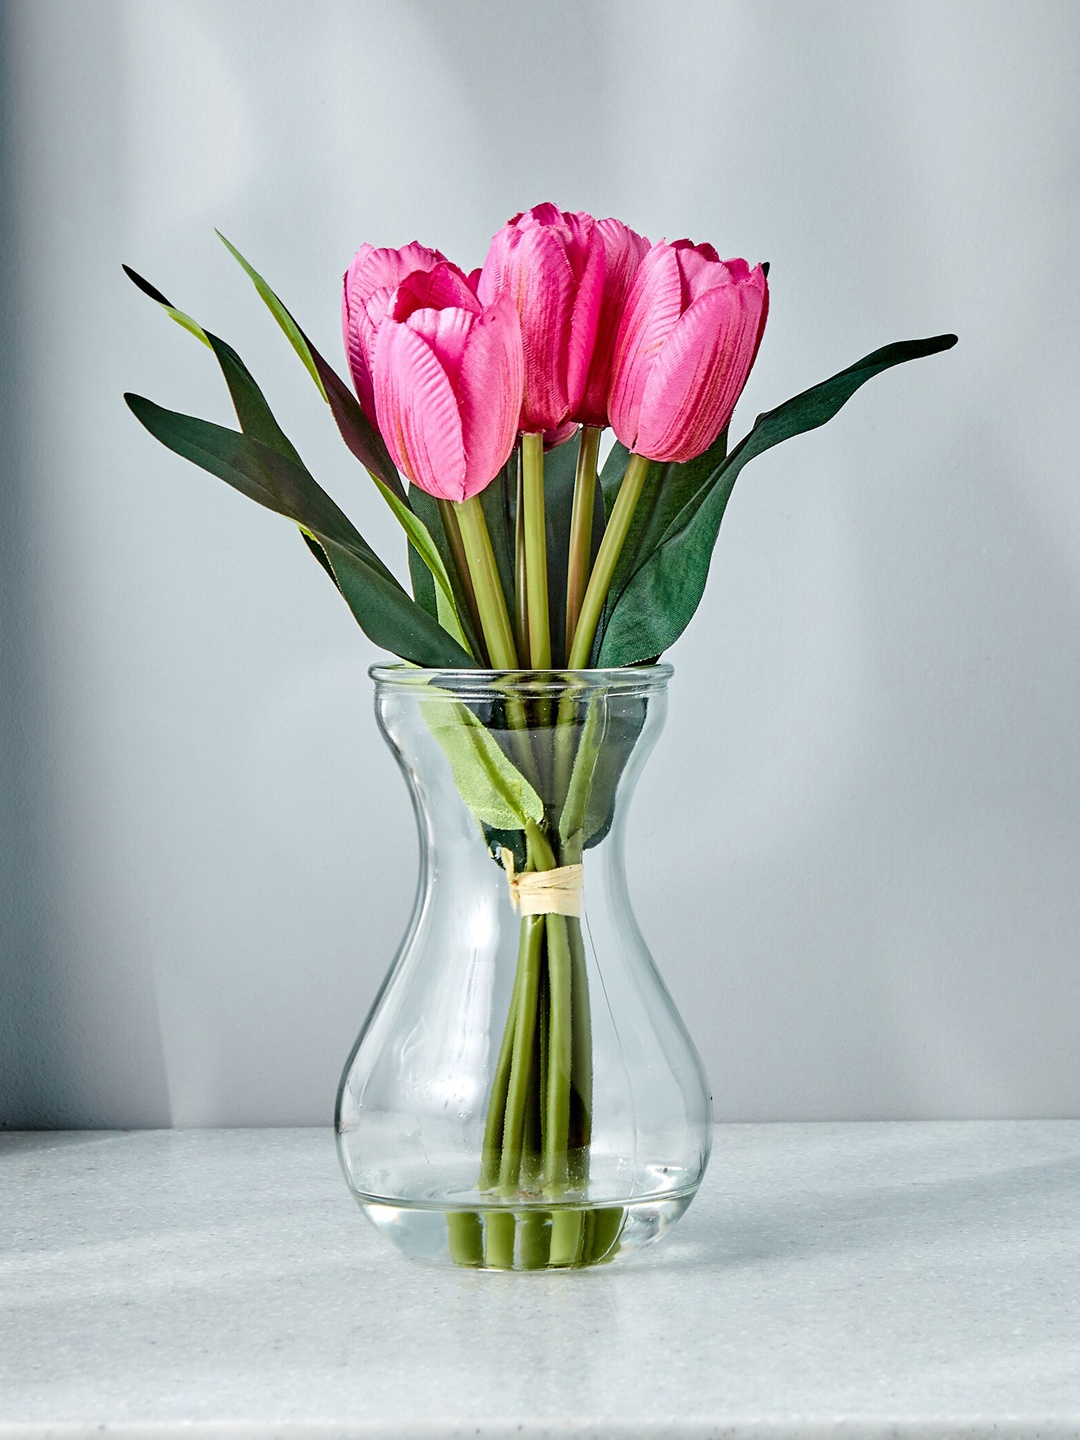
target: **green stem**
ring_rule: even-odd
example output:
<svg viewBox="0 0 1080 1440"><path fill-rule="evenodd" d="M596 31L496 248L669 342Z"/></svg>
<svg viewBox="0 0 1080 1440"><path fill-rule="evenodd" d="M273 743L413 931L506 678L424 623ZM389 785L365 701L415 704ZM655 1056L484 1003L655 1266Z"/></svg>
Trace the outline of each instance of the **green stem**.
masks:
<svg viewBox="0 0 1080 1440"><path fill-rule="evenodd" d="M507 1094L498 1189L504 1194L514 1194L518 1191L523 1146L530 1073L533 1059L539 984L541 942L543 931L543 917L529 916L522 923L522 939L523 959L513 1041L513 1056Z"/></svg>
<svg viewBox="0 0 1080 1440"><path fill-rule="evenodd" d="M492 666L496 669L511 670L518 668L518 659L503 590L482 505L478 496L454 504L466 557L474 588L481 626Z"/></svg>
<svg viewBox="0 0 1080 1440"><path fill-rule="evenodd" d="M535 433L522 435L522 505L524 513L524 541L526 568L527 617L529 641L529 663L533 669L548 669L551 665L551 648L547 580L546 531L543 480L543 434Z"/></svg>
<svg viewBox="0 0 1080 1440"><path fill-rule="evenodd" d="M482 1152L482 1160L478 1188L484 1190L492 1188L498 1181L501 1165L501 1149L514 1047L516 1024L523 975L528 965L528 932L523 922L520 933L517 964L506 1024L494 1073L486 1118Z"/></svg>
<svg viewBox="0 0 1080 1440"><path fill-rule="evenodd" d="M526 561L521 447L517 451L517 465L515 527L515 622L518 651L520 655L527 655L529 650L528 639L527 569Z"/></svg>
<svg viewBox="0 0 1080 1440"><path fill-rule="evenodd" d="M593 1076L592 1071L592 1028L585 948L580 919L571 916L565 920L571 958L572 1026L571 1107L569 1142L570 1146L569 1168L571 1181L575 1188L584 1188L588 1181L589 1157L591 1141Z"/></svg>
<svg viewBox="0 0 1080 1440"><path fill-rule="evenodd" d="M601 543L584 598L568 661L568 669L582 669L588 665L597 628L610 585L642 491L650 463L646 457L632 453Z"/></svg>
<svg viewBox="0 0 1080 1440"><path fill-rule="evenodd" d="M546 1091L543 1097L544 1108L542 1177L545 1194L552 1197L565 1193L569 1172L569 1135L572 1058L572 967L566 917L554 913L542 917L547 940L548 990L549 995ZM535 823L529 820L526 832L535 869L548 870L556 867L557 861L551 845Z"/></svg>
<svg viewBox="0 0 1080 1440"><path fill-rule="evenodd" d="M440 514L454 566L475 636L482 639L483 632L473 583L453 502L443 499L437 499L436 503Z"/></svg>
<svg viewBox="0 0 1080 1440"><path fill-rule="evenodd" d="M597 473L597 464L601 427L583 426L580 435L569 541L566 608L566 654L570 654L590 570Z"/></svg>
<svg viewBox="0 0 1080 1440"><path fill-rule="evenodd" d="M564 1193L569 1181L569 1138L572 1059L572 976L566 917L554 913L544 916L547 939L550 1000L548 1084L545 1107L543 1180L545 1194L553 1197Z"/></svg>

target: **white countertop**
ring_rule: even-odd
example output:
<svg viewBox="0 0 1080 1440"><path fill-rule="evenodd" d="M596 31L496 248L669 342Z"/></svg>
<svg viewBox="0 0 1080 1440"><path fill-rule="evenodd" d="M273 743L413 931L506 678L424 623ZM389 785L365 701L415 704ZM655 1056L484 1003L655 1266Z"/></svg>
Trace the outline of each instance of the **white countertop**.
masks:
<svg viewBox="0 0 1080 1440"><path fill-rule="evenodd" d="M699 1440L707 1437L962 1437L1080 1437L1080 1121L721 1126L704 1190L672 1236L641 1258L595 1271L513 1275L427 1269L403 1258L366 1224L340 1177L330 1130L0 1134L0 1438L91 1435L426 1440L444 1437Z"/></svg>

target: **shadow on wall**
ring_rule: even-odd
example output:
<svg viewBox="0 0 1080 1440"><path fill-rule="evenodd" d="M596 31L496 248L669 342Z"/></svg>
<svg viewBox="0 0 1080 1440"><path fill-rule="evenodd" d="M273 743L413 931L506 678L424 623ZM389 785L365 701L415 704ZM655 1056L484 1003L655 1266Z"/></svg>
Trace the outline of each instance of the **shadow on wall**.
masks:
<svg viewBox="0 0 1080 1440"><path fill-rule="evenodd" d="M72 1011L76 1004L72 959L62 938L58 877L60 866L49 827L55 781L49 755L49 721L43 623L38 603L40 582L34 577L33 479L23 363L0 367L0 463L3 479L0 531L0 1129L43 1129L93 1123L87 1104L88 1087L72 1037ZM18 357L26 354L25 267L21 266L15 109L16 20L10 7L0 8L0 204L0 308L5 354Z"/></svg>
<svg viewBox="0 0 1080 1440"><path fill-rule="evenodd" d="M34 638L33 590L29 582L29 506L25 435L20 428L19 368L9 363L0 369L0 458L3 469L3 518L0 527L0 913L0 1127L46 1127L60 1122L74 1078L65 1073L65 1048L62 1042L61 995L55 959L49 952L48 888L41 797L44 780L42 687ZM19 276L12 148L11 13L0 10L0 113L0 251L8 260L0 269L0 313L3 317L5 353L20 354Z"/></svg>

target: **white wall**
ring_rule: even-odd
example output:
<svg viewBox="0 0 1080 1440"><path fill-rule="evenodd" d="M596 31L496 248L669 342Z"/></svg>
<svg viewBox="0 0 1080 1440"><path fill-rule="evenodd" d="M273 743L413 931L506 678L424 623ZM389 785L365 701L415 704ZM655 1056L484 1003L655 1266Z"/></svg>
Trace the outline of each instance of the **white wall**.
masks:
<svg viewBox="0 0 1080 1440"><path fill-rule="evenodd" d="M722 1118L1080 1115L1080 726L1080 486L1076 458L1079 7L1045 0L607 0L11 0L6 9L5 320L0 770L0 1124L327 1123L338 1073L405 922L414 885L414 842L406 796L369 713L370 647L288 526L156 447L122 407L122 389L224 420L229 411L211 360L124 281L124 259L234 343L253 366L302 452L383 549L401 549L293 357L213 234L216 224L251 255L329 353L337 354L338 277L359 242L426 240L472 266L507 215L543 198L772 263L772 315L743 420L890 340L956 329L958 349L874 380L831 425L757 460L737 486L702 609L676 649L671 721L637 798L630 861L640 919L709 1065Z"/></svg>

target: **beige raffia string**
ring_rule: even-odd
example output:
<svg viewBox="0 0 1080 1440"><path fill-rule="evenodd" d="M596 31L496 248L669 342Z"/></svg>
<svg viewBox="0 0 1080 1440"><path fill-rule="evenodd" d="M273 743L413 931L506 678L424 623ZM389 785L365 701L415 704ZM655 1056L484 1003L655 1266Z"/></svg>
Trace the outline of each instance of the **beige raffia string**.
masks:
<svg viewBox="0 0 1080 1440"><path fill-rule="evenodd" d="M515 872L514 854L510 849L503 847L500 852L501 861L507 874L511 903L522 915L555 914L572 917L580 917L583 882L583 865L579 863L545 870Z"/></svg>

